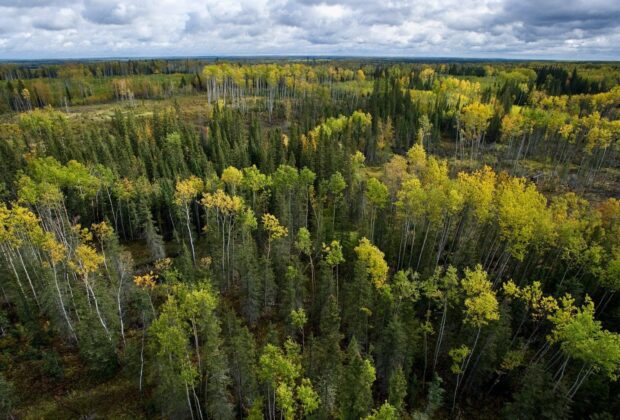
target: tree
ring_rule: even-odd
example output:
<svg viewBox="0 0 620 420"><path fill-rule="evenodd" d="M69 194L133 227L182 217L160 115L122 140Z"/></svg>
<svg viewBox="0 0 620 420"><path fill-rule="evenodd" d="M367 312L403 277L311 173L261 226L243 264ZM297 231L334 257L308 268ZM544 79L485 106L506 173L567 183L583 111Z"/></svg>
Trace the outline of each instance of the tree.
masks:
<svg viewBox="0 0 620 420"><path fill-rule="evenodd" d="M471 210L477 221L482 224L486 223L490 218L494 209L494 201L496 190L496 174L490 167L485 165L482 169L472 172L474 173L459 172L458 177L459 188L464 194L466 207Z"/></svg>
<svg viewBox="0 0 620 420"><path fill-rule="evenodd" d="M144 238L146 242L153 260L158 260L163 258L166 256L165 249L165 244L163 239L156 226L155 225L151 211L145 206L142 209L144 224L143 223Z"/></svg>
<svg viewBox="0 0 620 420"><path fill-rule="evenodd" d="M235 225L239 219L248 218L253 218L253 212L249 209L246 210L244 202L242 198L236 195L231 196L219 189L214 193L204 193L200 203L208 209L215 210L215 213L219 231L221 236L222 251L222 263L221 267L223 280L225 278L230 288L230 279L232 275L233 261L231 261L231 242L234 248L233 240Z"/></svg>
<svg viewBox="0 0 620 420"><path fill-rule="evenodd" d="M342 246L338 240L334 240L327 245L323 243L324 262L330 270L335 271L336 290L335 291L336 301L338 301L339 291L339 276L338 269L339 265L345 262Z"/></svg>
<svg viewBox="0 0 620 420"><path fill-rule="evenodd" d="M384 286L387 279L388 267L384 258L384 254L366 238L362 238L355 250L359 262L364 266L369 278L376 288L379 289Z"/></svg>
<svg viewBox="0 0 620 420"><path fill-rule="evenodd" d="M290 314L292 325L301 332L302 338L302 352L305 345L305 337L304 328L308 321L308 318L304 309L302 308L291 310L291 314Z"/></svg>
<svg viewBox="0 0 620 420"><path fill-rule="evenodd" d="M287 225L290 229L294 229L294 218L293 207L294 193L298 185L299 179L299 173L297 169L288 165L280 165L272 176L273 184L278 206L280 219L284 221L283 225Z"/></svg>
<svg viewBox="0 0 620 420"><path fill-rule="evenodd" d="M311 277L312 297L314 300L315 288L315 271L313 257L313 246L312 241L309 230L303 227L298 230L297 240L295 243L295 247L303 254L307 256L309 260L311 272Z"/></svg>
<svg viewBox="0 0 620 420"><path fill-rule="evenodd" d="M176 185L176 189L174 195L174 203L181 208L184 216L192 254L192 258L194 265L196 262L196 256L192 232L190 211L190 207L193 201L196 197L204 188L204 184L202 180L194 176L188 178L183 180L179 180Z"/></svg>
<svg viewBox="0 0 620 420"><path fill-rule="evenodd" d="M620 372L620 335L601 328L601 322L594 319L594 303L586 294L584 306L578 307L574 306L574 299L569 295L560 299L560 304L553 313L547 316L554 326L548 338L550 343L558 343L566 357L565 361L560 368L561 372L554 388L555 389L564 376L565 369L569 359L571 358L581 361L584 365L573 383L568 389L566 397L570 399L574 396L584 382L594 370L601 371L613 380L617 379Z"/></svg>
<svg viewBox="0 0 620 420"><path fill-rule="evenodd" d="M262 217L263 226L268 236L267 260L269 260L270 253L271 247L271 242L274 240L280 239L288 235L288 229L280 224L277 218L269 213L265 213Z"/></svg>
<svg viewBox="0 0 620 420"><path fill-rule="evenodd" d="M541 365L536 364L526 368L523 374L523 378L520 382L519 388L514 392L512 400L503 408L502 413L508 418L532 418L559 419L570 418L570 407L561 396L561 389L554 389L552 377Z"/></svg>
<svg viewBox="0 0 620 420"><path fill-rule="evenodd" d="M388 395L388 401L392 407L393 406L397 413L402 413L405 408L404 403L407 393L407 380L401 367L400 367L391 373L389 380Z"/></svg>
<svg viewBox="0 0 620 420"><path fill-rule="evenodd" d="M238 187L243 183L244 177L243 172L236 168L231 166L229 166L222 172L221 179L224 184L230 189L230 193L234 196ZM253 180L255 182L257 181Z"/></svg>
<svg viewBox="0 0 620 420"><path fill-rule="evenodd" d="M95 291L95 287L93 283L94 279L94 274L98 272L99 267L103 264L104 260L103 256L99 255L95 249L90 245L86 243L82 243L76 247L74 257L73 266L82 279L86 289L89 299L92 298L98 319L106 334L108 340L112 341L112 336L107 323L104 319L100 304ZM91 235L87 231L86 235ZM93 236L87 236L89 239Z"/></svg>
<svg viewBox="0 0 620 420"><path fill-rule="evenodd" d="M367 183L366 190L366 196L370 204L370 239L372 242L374 235L376 214L378 210L384 209L389 202L389 194L387 186L375 178L370 178Z"/></svg>
<svg viewBox="0 0 620 420"><path fill-rule="evenodd" d="M304 167L299 171L299 175L298 179L299 187L303 193L303 210L305 214L304 221L304 226L308 228L308 224L310 205L310 194L314 187L313 185L316 177L315 173L306 167Z"/></svg>
<svg viewBox="0 0 620 420"><path fill-rule="evenodd" d="M502 119L501 123L502 139L509 142L508 149L512 149L512 144L516 139L520 139L518 149L516 153L514 166L516 167L522 152L526 137L529 135L532 129L531 123L523 112L514 112L516 108L513 108L510 113L506 114Z"/></svg>
<svg viewBox="0 0 620 420"><path fill-rule="evenodd" d="M390 404L389 402L386 402L380 406L378 410L376 409L369 415L365 417L365 420L396 420L400 418L398 413L398 409Z"/></svg>
<svg viewBox="0 0 620 420"><path fill-rule="evenodd" d="M336 218L336 210L338 203L343 199L343 193L346 188L346 182L340 172L337 171L330 176L328 184L328 189L330 194L332 198L332 236L335 230Z"/></svg>
<svg viewBox="0 0 620 420"><path fill-rule="evenodd" d="M322 417L332 417L336 415L338 399L338 388L342 367L342 352L340 344L343 336L340 331L340 318L338 306L334 296L330 295L326 303L321 310L320 323L320 334L311 341L310 352L311 357L310 370L310 375L316 385L316 389L321 401L318 414Z"/></svg>
<svg viewBox="0 0 620 420"><path fill-rule="evenodd" d="M243 173L242 184L243 188L249 190L251 193L251 202L252 208L256 213L257 209L257 195L266 189L271 183L271 179L266 175L262 173L257 169L256 165L251 166L243 169Z"/></svg>
<svg viewBox="0 0 620 420"><path fill-rule="evenodd" d="M279 347L270 344L266 345L259 359L259 377L266 386L266 390L268 405L268 419L275 419L278 408L284 419L293 419L300 415L305 416L315 411L319 405L319 398L313 388L309 379L304 377L298 345L289 338L284 345L284 351Z"/></svg>
<svg viewBox="0 0 620 420"><path fill-rule="evenodd" d="M442 406L445 390L441 386L442 380L436 373L429 387L427 398L427 404L425 410L425 414L430 417Z"/></svg>
<svg viewBox="0 0 620 420"><path fill-rule="evenodd" d="M375 369L371 361L362 357L356 340L352 339L346 352L342 374L338 391L338 396L340 416L344 419L356 419L364 417L369 412L372 405L372 385L375 380Z"/></svg>
<svg viewBox="0 0 620 420"><path fill-rule="evenodd" d="M223 322L223 333L232 383L238 409L237 410L237 415L243 415L246 411L257 408L259 398L257 378L256 353L256 347L253 336L247 327L237 317L232 310L227 310L225 314Z"/></svg>
<svg viewBox="0 0 620 420"><path fill-rule="evenodd" d="M508 249L512 256L522 261L530 244L542 245L553 240L554 230L550 211L547 207L547 199L531 184L527 184L523 178L507 178L500 185L497 197L497 214L501 237L508 242Z"/></svg>
<svg viewBox="0 0 620 420"><path fill-rule="evenodd" d="M417 140L418 144L421 144L425 148L430 149L431 145L433 125L427 115L424 114L418 119L419 127L417 135Z"/></svg>
<svg viewBox="0 0 620 420"><path fill-rule="evenodd" d="M401 187L398 191L396 205L398 218L403 220L402 229L402 233L399 244L398 263L399 268L405 265L405 260L408 247L410 248L407 266L411 266L413 261L414 247L416 235L416 227L423 223L423 219L425 210L425 203L427 200L427 193L422 187L420 180L416 176L411 176L403 182Z"/></svg>
<svg viewBox="0 0 620 420"><path fill-rule="evenodd" d="M212 418L232 418L232 408L228 400L228 387L230 380L221 337L220 323L215 313L217 298L206 284L193 289L178 284L162 306L159 316L153 322L149 330L149 336L153 338L151 344L157 367L157 388L160 399L170 416L182 410L182 401L186 403L191 416L196 412L198 418L202 418L204 410Z"/></svg>
<svg viewBox="0 0 620 420"><path fill-rule="evenodd" d="M70 315L70 311L67 304L65 302L66 298L65 294L61 289L59 278L59 265L66 261L67 255L67 248L61 243L55 240L52 234L48 233L42 247L49 255L49 259L52 270L55 289L58 297L61 310L70 332L74 340L78 340Z"/></svg>
<svg viewBox="0 0 620 420"><path fill-rule="evenodd" d="M348 332L351 336L355 336L365 350L369 344L369 332L372 326L371 319L376 301L383 296L389 296L390 290L389 285L386 284L388 271L388 267L383 253L366 238L362 238L354 250L357 256L353 275L345 285L345 297L343 305L345 324L348 328Z"/></svg>
<svg viewBox="0 0 620 420"><path fill-rule="evenodd" d="M434 277L444 274L436 283L433 277L425 284L425 290L427 297L434 299L438 299L441 303L443 307L442 312L442 316L438 333L433 361L433 371L435 372L445 332L447 320L447 315L449 307L459 301L460 295L458 288L459 283L457 275L457 271L454 266L450 266L442 273L442 269L437 269ZM429 285L434 286L438 287L428 287Z"/></svg>
<svg viewBox="0 0 620 420"><path fill-rule="evenodd" d="M465 374L479 339L482 327L488 325L488 322L499 320L499 307L496 296L492 289L492 285L487 277L487 273L483 271L481 265L477 265L475 270L465 269L465 276L461 281L461 285L465 293L464 308L465 317L463 321L466 325L470 325L478 329L471 349L466 346L463 346L457 350L451 351L451 356L453 360L453 366L452 370L457 376L453 401L453 410L456 403L456 398L459 386L462 378Z"/></svg>
<svg viewBox="0 0 620 420"><path fill-rule="evenodd" d="M465 323L479 328L486 325L491 321L499 319L498 303L495 294L492 290L492 286L490 282L487 278L487 273L483 271L481 266L477 265L475 270L465 269L465 277L461 280L461 284L465 293Z"/></svg>
<svg viewBox="0 0 620 420"><path fill-rule="evenodd" d="M467 142L471 143L471 152L470 159L474 160L474 154L478 151L492 116L493 112L491 105L474 102L465 106L460 110L459 119L459 135L460 141L463 145L461 158L464 158L464 143Z"/></svg>

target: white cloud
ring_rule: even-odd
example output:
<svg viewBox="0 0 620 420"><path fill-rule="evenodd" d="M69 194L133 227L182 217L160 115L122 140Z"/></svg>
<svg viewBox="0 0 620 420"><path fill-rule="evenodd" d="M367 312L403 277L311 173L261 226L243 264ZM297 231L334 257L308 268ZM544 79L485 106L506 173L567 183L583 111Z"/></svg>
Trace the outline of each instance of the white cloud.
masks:
<svg viewBox="0 0 620 420"><path fill-rule="evenodd" d="M32 58L116 56L275 54L328 54L361 55L513 57L592 59L620 59L620 3L616 0L453 0L440 1L422 0L192 0L0 0L0 58Z"/></svg>

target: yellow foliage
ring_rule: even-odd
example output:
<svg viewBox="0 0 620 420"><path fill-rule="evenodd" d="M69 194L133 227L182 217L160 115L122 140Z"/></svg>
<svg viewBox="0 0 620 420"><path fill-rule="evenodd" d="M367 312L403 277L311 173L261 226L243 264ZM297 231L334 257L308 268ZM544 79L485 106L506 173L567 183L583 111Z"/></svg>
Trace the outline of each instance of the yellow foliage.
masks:
<svg viewBox="0 0 620 420"><path fill-rule="evenodd" d="M487 277L487 273L482 269L481 265L477 265L475 270L465 269L465 277L461 280L461 284L466 295L465 302L465 322L473 325L479 327L486 325L491 321L499 320L499 312L498 303L495 294L492 289L492 285Z"/></svg>
<svg viewBox="0 0 620 420"><path fill-rule="evenodd" d="M365 265L367 274L369 275L371 280L377 289L382 288L386 281L389 268L384 258L384 253L366 238L362 238L355 250L359 261L360 261Z"/></svg>
<svg viewBox="0 0 620 420"><path fill-rule="evenodd" d="M415 144L408 150L407 155L407 161L410 168L414 173L419 174L426 168L427 158L426 152L422 144Z"/></svg>
<svg viewBox="0 0 620 420"><path fill-rule="evenodd" d="M114 233L114 229L106 222L104 221L97 224L93 224L91 227L92 230L102 242L113 237Z"/></svg>
<svg viewBox="0 0 620 420"><path fill-rule="evenodd" d="M210 209L215 209L221 214L225 216L235 215L241 212L244 208L244 202L242 198L238 196L233 196L229 195L219 188L215 193L204 193L201 202L201 204Z"/></svg>
<svg viewBox="0 0 620 420"><path fill-rule="evenodd" d="M136 286L148 289L153 289L156 285L156 281L158 276L151 271L151 272L142 275L138 275L134 276L134 283Z"/></svg>
<svg viewBox="0 0 620 420"><path fill-rule="evenodd" d="M66 257L67 251L65 246L59 242L55 240L54 235L50 233L46 233L45 237L45 241L43 245L43 249L47 251L49 254L53 264L55 264L61 261Z"/></svg>
<svg viewBox="0 0 620 420"><path fill-rule="evenodd" d="M486 130L493 115L492 105L475 102L465 106L461 110L459 118L462 136L466 139L471 141L479 139Z"/></svg>
<svg viewBox="0 0 620 420"><path fill-rule="evenodd" d="M493 213L493 201L495 192L496 178L495 172L488 166L485 165L483 168L472 173L459 172L457 180L459 185L459 189L464 195L465 202L473 211L477 219L482 222L486 222Z"/></svg>
<svg viewBox="0 0 620 420"><path fill-rule="evenodd" d="M278 239L284 237L288 235L288 229L280 224L280 223L276 217L268 213L264 213L262 217L262 221L265 229L268 233L270 240L274 239Z"/></svg>
<svg viewBox="0 0 620 420"><path fill-rule="evenodd" d="M175 204L180 205L186 205L197 195L201 192L204 186L203 181L199 178L195 176L192 176L188 178L177 182L174 196L174 200Z"/></svg>
<svg viewBox="0 0 620 420"><path fill-rule="evenodd" d="M553 241L555 232L553 219L550 211L547 207L547 200L542 194L538 192L535 186L527 183L523 178L505 178L501 184L497 198L497 214L502 238L507 241L512 255L519 260L523 260L527 250L531 244L539 246Z"/></svg>
<svg viewBox="0 0 620 420"><path fill-rule="evenodd" d="M75 253L75 257L77 262L78 271L81 275L86 276L97 271L99 267L103 262L103 256L98 253L94 248L86 244L81 244L76 247Z"/></svg>
<svg viewBox="0 0 620 420"><path fill-rule="evenodd" d="M243 172L238 169L232 166L228 166L222 173L221 180L226 184L231 186L234 188L238 186L242 183L243 179Z"/></svg>

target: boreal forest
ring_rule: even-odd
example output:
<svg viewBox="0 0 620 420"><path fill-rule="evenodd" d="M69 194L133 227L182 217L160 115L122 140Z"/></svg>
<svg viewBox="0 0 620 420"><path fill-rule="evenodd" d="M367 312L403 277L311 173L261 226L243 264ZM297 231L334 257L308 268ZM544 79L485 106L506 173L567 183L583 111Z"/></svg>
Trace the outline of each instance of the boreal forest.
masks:
<svg viewBox="0 0 620 420"><path fill-rule="evenodd" d="M270 419L614 419L620 413L620 119L620 66L616 63L315 58L241 59L232 58L3 63L0 67L0 414L9 419L71 418Z"/></svg>

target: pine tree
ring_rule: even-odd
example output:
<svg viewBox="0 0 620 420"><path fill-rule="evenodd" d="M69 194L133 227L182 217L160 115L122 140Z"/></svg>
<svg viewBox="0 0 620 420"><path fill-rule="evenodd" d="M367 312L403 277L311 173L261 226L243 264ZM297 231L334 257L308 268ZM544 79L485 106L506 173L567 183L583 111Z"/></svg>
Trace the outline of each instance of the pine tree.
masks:
<svg viewBox="0 0 620 420"><path fill-rule="evenodd" d="M373 405L372 392L372 386L375 380L375 369L371 361L362 357L356 340L352 339L348 347L344 360L344 366L342 372L338 389L338 401L340 416L345 419L357 419L365 416L370 410Z"/></svg>

